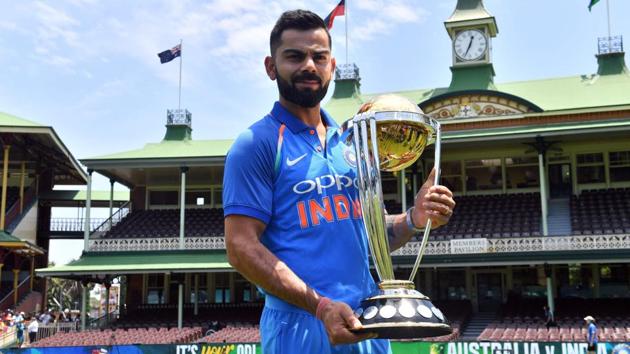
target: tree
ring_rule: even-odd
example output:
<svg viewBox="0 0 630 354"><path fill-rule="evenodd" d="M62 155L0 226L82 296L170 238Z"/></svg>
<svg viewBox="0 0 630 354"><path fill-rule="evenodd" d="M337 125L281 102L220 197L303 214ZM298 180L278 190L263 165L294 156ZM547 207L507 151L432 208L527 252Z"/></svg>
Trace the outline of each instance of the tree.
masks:
<svg viewBox="0 0 630 354"><path fill-rule="evenodd" d="M65 309L76 309L81 310L82 288L79 281L60 278L47 278L47 309L63 311ZM89 291L95 285L93 284L89 284L88 289ZM49 267L55 266L54 262L50 262ZM88 312L89 310L89 303L88 305Z"/></svg>

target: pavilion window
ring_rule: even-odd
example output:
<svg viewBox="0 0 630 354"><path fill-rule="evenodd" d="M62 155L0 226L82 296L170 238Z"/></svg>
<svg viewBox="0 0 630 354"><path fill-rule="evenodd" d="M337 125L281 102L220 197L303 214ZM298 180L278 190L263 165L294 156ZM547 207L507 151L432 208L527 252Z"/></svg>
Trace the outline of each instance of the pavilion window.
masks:
<svg viewBox="0 0 630 354"><path fill-rule="evenodd" d="M212 201L213 199L212 206L214 208L221 208L222 206L222 188L220 187L213 187L212 190Z"/></svg>
<svg viewBox="0 0 630 354"><path fill-rule="evenodd" d="M164 276L160 274L149 274L147 281L147 295L146 304L161 304L165 303L164 294Z"/></svg>
<svg viewBox="0 0 630 354"><path fill-rule="evenodd" d="M208 206L212 199L212 191L208 190L186 190L185 202L187 206L195 206L199 207Z"/></svg>
<svg viewBox="0 0 630 354"><path fill-rule="evenodd" d="M630 181L630 151L619 151L615 152L609 152L610 172L610 182L625 182Z"/></svg>
<svg viewBox="0 0 630 354"><path fill-rule="evenodd" d="M502 163L500 158L491 159L471 160L465 161L466 175L466 190L469 191L496 190L501 190L503 186L502 179Z"/></svg>
<svg viewBox="0 0 630 354"><path fill-rule="evenodd" d="M603 153L590 153L586 154L577 154L577 176L579 184L604 183L605 181L605 170Z"/></svg>
<svg viewBox="0 0 630 354"><path fill-rule="evenodd" d="M179 204L178 191L150 191L149 194L150 206L175 206Z"/></svg>
<svg viewBox="0 0 630 354"><path fill-rule="evenodd" d="M522 189L536 187L540 187L538 160L537 156L531 157L509 157L505 159L506 166L507 188L511 188Z"/></svg>
<svg viewBox="0 0 630 354"><path fill-rule="evenodd" d="M463 185L462 170L461 161L457 160L458 161L445 161L441 163L441 184L446 186L454 192L463 192Z"/></svg>

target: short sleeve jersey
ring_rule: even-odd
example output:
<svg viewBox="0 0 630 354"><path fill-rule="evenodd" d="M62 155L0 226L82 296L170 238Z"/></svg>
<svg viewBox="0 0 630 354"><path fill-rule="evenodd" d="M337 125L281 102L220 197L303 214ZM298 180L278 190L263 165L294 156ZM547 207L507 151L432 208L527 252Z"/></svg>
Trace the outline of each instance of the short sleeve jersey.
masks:
<svg viewBox="0 0 630 354"><path fill-rule="evenodd" d="M588 326L587 339L588 342L591 343L597 344L598 342L597 332L597 328L595 324L591 322Z"/></svg>
<svg viewBox="0 0 630 354"><path fill-rule="evenodd" d="M339 127L325 111L321 109L321 115L327 128L325 147L321 145L316 129L306 125L277 102L271 112L239 136L228 153L225 164L223 202L225 216L238 214L256 218L267 224L260 241L309 286L321 294L356 308L361 300L375 291L376 287L369 270L367 240L362 222L356 175L356 159L352 146L345 145Z"/></svg>

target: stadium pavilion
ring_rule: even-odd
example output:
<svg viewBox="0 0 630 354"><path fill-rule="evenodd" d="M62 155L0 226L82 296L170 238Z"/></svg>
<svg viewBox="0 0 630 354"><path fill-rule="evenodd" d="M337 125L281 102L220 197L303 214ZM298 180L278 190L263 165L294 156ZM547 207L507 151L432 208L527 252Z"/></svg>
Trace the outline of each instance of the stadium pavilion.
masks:
<svg viewBox="0 0 630 354"><path fill-rule="evenodd" d="M41 308L45 284L32 275L35 267L46 267L50 236L49 230L51 207L58 201L49 199L54 196L53 187L61 185L78 185L87 183L87 175L79 163L73 156L52 127L46 126L4 113L0 113L0 141L3 147L2 184L0 203L0 310L12 308L28 312Z"/></svg>
<svg viewBox="0 0 630 354"><path fill-rule="evenodd" d="M418 288L438 302L454 322L462 338L484 338L492 321L527 321L541 316L544 303L554 309L558 320L574 326L587 305L590 313L614 321L628 313L615 302L630 297L630 97L630 73L626 67L621 37L601 38L592 74L507 83L496 83L490 43L499 33L496 20L478 0L459 0L455 11L444 23L453 45L451 80L449 86L396 92L417 103L425 113L441 121L443 129L442 183L454 190L458 206L450 224L433 232L417 281ZM39 275L105 283L122 276L125 307L118 323L133 327L143 323L202 323L215 320L244 322L255 321L262 304L257 288L231 269L226 260L221 202L224 159L233 140L193 140L191 113L175 109L167 114L166 135L161 142L147 144L141 149L81 160L88 169L87 209L91 203L91 177L94 171L130 188L130 200L96 231L84 233L85 251L81 259L67 265L37 270ZM384 174L384 199L390 213L405 210L434 161L430 150L416 164L398 174ZM337 69L333 98L325 106L340 123L352 117L360 105L376 95L361 93L359 69L352 64ZM398 278L408 276L420 243L416 239L393 255ZM545 340L556 340L547 333Z"/></svg>

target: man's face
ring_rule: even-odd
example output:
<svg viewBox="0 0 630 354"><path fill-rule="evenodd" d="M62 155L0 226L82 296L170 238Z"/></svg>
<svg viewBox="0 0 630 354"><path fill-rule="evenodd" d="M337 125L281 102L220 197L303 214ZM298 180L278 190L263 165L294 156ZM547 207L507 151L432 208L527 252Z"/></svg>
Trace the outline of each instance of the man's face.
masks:
<svg viewBox="0 0 630 354"><path fill-rule="evenodd" d="M303 31L290 29L282 32L281 43L272 57L266 57L265 62L267 73L272 80L276 80L280 94L284 99L299 106L310 108L317 106L326 94L335 66L335 61L332 57L327 32L323 29L316 29Z"/></svg>

